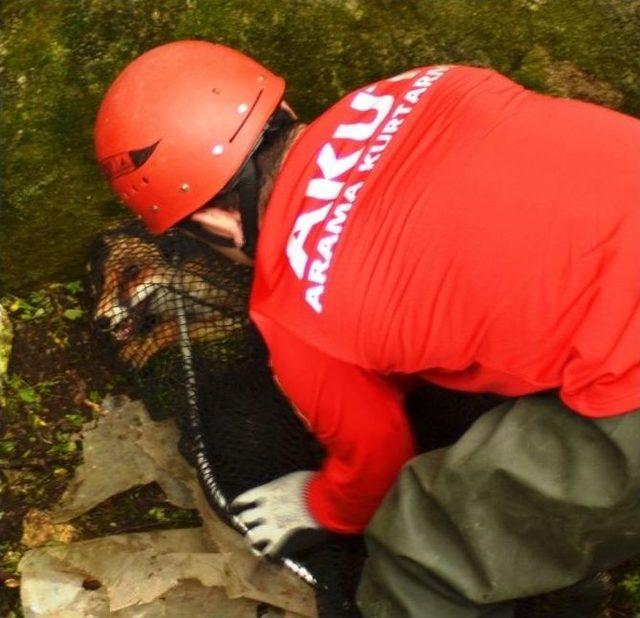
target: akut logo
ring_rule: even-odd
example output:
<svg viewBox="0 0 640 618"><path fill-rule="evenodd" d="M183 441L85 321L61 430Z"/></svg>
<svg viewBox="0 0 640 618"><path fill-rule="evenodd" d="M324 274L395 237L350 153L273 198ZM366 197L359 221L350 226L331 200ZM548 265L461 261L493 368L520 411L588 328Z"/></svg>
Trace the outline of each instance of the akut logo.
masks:
<svg viewBox="0 0 640 618"><path fill-rule="evenodd" d="M305 197L318 201L318 206L299 215L295 222L289 237L286 250L290 266L298 279L308 282L305 292L305 301L317 314L323 311L322 303L328 272L336 245L359 192L364 183L407 116L430 86L442 76L449 67L435 67L431 69L416 69L376 84L356 93L348 106L358 114L358 118L371 117L370 121L339 124L335 130L330 141L326 142L319 151L316 161L318 174L307 183ZM325 229L315 248L316 257L311 261L305 249L305 244L310 233L315 226L326 221ZM382 85L387 90L401 90L392 94L375 94L376 88ZM335 146L337 140L347 140L340 143L340 152L351 152L346 155L338 156ZM352 171L350 185L346 186L345 175ZM417 77L409 87L395 82L405 82ZM401 101L395 104L398 97Z"/></svg>

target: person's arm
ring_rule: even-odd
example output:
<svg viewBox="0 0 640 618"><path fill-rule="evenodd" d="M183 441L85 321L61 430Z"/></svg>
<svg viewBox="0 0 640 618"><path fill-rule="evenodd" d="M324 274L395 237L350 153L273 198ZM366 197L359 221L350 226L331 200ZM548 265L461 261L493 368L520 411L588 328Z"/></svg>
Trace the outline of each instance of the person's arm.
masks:
<svg viewBox="0 0 640 618"><path fill-rule="evenodd" d="M404 412L402 392L388 380L371 372L328 356L283 329L270 326L267 338L271 353L271 364L277 381L288 398L326 449L327 456L321 471L314 475L307 489L308 507L314 518L325 528L340 533L359 533L364 529L384 496L396 479L403 464L414 455L413 438Z"/></svg>

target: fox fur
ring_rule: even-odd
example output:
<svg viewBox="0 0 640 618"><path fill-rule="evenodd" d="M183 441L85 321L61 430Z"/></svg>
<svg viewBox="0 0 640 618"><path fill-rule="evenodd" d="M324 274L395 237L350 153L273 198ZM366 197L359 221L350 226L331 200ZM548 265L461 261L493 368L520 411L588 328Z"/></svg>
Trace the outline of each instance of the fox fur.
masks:
<svg viewBox="0 0 640 618"><path fill-rule="evenodd" d="M183 311L187 319L189 336L192 342L217 340L227 336L243 323L236 317L229 317L229 310L237 313L244 308L244 299L212 284L210 268L202 257L193 257L173 266L153 240L138 236L113 234L103 238L99 263L91 266L99 270L96 287L97 299L93 320L99 327L113 336L120 346L119 357L134 368L142 368L155 354L179 344L178 312ZM145 321L151 324L150 328L140 332Z"/></svg>

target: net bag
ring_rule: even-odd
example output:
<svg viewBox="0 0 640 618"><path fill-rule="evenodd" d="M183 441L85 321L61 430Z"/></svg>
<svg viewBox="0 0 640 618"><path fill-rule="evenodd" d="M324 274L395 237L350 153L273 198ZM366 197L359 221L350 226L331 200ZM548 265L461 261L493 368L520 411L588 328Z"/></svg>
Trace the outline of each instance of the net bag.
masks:
<svg viewBox="0 0 640 618"><path fill-rule="evenodd" d="M195 468L210 506L229 524L242 533L246 532L240 522L228 513L227 506L238 494L294 471L318 469L323 458L322 448L301 422L274 383L268 368L266 348L258 332L249 322L247 309L252 270L219 257L210 247L178 231L152 238L138 222L109 230L97 240L91 252L89 270L93 295L93 317L106 345L134 378L139 395L156 421L175 414L182 431L180 451ZM337 536L306 551L282 558L283 565L315 587L319 616L329 618L359 616L353 600L365 555L362 538Z"/></svg>

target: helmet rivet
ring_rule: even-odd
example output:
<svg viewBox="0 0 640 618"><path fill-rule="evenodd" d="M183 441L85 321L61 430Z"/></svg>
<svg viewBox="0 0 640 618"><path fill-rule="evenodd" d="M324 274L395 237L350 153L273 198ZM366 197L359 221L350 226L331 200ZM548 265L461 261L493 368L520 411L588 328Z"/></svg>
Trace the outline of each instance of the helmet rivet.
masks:
<svg viewBox="0 0 640 618"><path fill-rule="evenodd" d="M243 114L247 111L249 107L247 104L243 103L238 106L237 110L239 114Z"/></svg>
<svg viewBox="0 0 640 618"><path fill-rule="evenodd" d="M157 213L160 209L161 208L157 205L153 205L151 206L151 210L153 213Z"/></svg>
<svg viewBox="0 0 640 618"><path fill-rule="evenodd" d="M257 77L257 81L260 82L264 82L265 80L265 79L264 75L259 74Z"/></svg>
<svg viewBox="0 0 640 618"><path fill-rule="evenodd" d="M222 154L224 150L224 146L219 144L216 144L211 150L212 154L217 156Z"/></svg>
<svg viewBox="0 0 640 618"><path fill-rule="evenodd" d="M190 188L189 184L185 183L184 183L180 186L180 190L183 192L188 192Z"/></svg>

